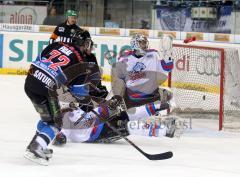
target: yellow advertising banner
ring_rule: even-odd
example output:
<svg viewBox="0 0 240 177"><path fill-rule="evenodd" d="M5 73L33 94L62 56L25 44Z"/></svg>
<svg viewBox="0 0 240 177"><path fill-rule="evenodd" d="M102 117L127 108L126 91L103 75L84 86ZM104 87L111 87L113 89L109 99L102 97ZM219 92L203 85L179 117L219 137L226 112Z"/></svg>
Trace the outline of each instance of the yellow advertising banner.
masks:
<svg viewBox="0 0 240 177"><path fill-rule="evenodd" d="M229 34L216 34L218 33L214 34L214 40L218 42L229 42L230 41L230 37Z"/></svg>
<svg viewBox="0 0 240 177"><path fill-rule="evenodd" d="M195 32L187 32L186 34L186 38L191 38L195 36L196 38L196 40L203 40L204 36L203 33Z"/></svg>
<svg viewBox="0 0 240 177"><path fill-rule="evenodd" d="M52 33L54 30L56 26L40 25L39 28L39 32L41 32Z"/></svg>
<svg viewBox="0 0 240 177"><path fill-rule="evenodd" d="M24 69L20 69L8 68L0 68L0 74L11 75L27 75L28 71L29 70Z"/></svg>
<svg viewBox="0 0 240 177"><path fill-rule="evenodd" d="M120 36L120 29L116 28L100 28L100 29L99 33L103 35L109 35Z"/></svg>
<svg viewBox="0 0 240 177"><path fill-rule="evenodd" d="M137 33L140 33L148 37L149 37L149 31L144 29L129 29L129 36L132 36Z"/></svg>

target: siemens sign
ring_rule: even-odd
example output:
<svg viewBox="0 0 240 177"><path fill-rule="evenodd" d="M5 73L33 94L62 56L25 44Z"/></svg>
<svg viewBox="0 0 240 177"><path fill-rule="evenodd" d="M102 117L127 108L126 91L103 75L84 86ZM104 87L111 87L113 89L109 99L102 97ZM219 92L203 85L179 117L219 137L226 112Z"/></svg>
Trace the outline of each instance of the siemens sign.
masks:
<svg viewBox="0 0 240 177"><path fill-rule="evenodd" d="M15 54L9 56L9 61L18 62L22 61L22 60L26 59L27 62L32 62L30 61L34 60L33 51L36 50L38 54L39 53L43 50L46 45L48 45L48 41L37 41L37 49L34 45L33 46L34 42L33 40L28 40L15 39L11 40L9 44L9 49ZM35 56L36 58L36 55Z"/></svg>
<svg viewBox="0 0 240 177"><path fill-rule="evenodd" d="M48 44L50 34L44 33L34 33L12 32L3 32L3 38L4 36L3 45L3 54L2 67L5 68L24 69L28 69L29 65L37 56ZM98 60L100 66L104 67L104 73L109 73L111 67L111 63L115 62L119 56L119 54L125 51L130 49L129 42L130 44L130 37L123 37L101 36L92 36L93 40L95 44L95 48L93 52L96 56ZM153 48L158 48L158 40L150 40L150 43ZM107 58L111 60L107 60ZM0 39L1 42L1 36Z"/></svg>
<svg viewBox="0 0 240 177"><path fill-rule="evenodd" d="M4 55L3 62L3 67L8 68L23 68L28 69L29 63L33 61L40 52L48 45L48 41L50 36L50 34L26 33L17 33L9 32L4 34L4 44L3 57ZM112 37L94 36L93 39L95 43L95 50L92 52L95 53L99 63L103 67L109 67L109 63L106 59L106 55L110 51L115 54L111 58L111 62L115 62L120 53L130 48L129 43L129 39L127 38L120 37L119 36L117 40Z"/></svg>

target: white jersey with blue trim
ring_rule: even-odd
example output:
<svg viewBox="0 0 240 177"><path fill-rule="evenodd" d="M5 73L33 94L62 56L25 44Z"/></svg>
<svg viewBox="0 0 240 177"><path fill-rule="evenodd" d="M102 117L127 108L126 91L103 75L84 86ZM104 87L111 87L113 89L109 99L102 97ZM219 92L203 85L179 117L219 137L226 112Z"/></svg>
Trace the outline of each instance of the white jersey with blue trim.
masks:
<svg viewBox="0 0 240 177"><path fill-rule="evenodd" d="M153 93L153 91L157 89L159 85L165 81L166 81L168 73L172 70L173 66L173 64L172 60L166 61L161 59L157 51L152 49L147 51L145 55L139 58L134 55L136 54L132 51L127 53L123 56L119 58L119 62L117 62L116 67L117 77L121 79L125 82L127 89L129 89L132 91L136 90L137 91L141 93L149 94Z"/></svg>

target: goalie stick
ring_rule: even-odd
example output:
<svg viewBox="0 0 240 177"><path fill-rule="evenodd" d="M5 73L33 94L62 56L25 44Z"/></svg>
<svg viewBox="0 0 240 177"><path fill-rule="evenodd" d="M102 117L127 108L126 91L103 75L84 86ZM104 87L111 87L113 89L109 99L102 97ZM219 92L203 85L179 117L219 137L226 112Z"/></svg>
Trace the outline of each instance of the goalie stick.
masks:
<svg viewBox="0 0 240 177"><path fill-rule="evenodd" d="M172 151L168 151L163 153L155 154L149 154L145 152L136 145L130 140L126 137L122 135L120 131L115 128L111 123L96 112L97 111L92 110L93 113L101 120L106 123L109 127L110 128L122 138L135 148L135 149L145 156L147 159L152 160L163 160L168 159L173 157L173 155Z"/></svg>

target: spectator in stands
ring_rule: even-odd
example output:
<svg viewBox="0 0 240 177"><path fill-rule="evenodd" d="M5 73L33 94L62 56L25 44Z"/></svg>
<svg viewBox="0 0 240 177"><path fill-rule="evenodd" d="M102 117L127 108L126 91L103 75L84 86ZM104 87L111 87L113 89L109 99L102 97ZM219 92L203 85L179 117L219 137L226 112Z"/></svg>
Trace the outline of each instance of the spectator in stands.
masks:
<svg viewBox="0 0 240 177"><path fill-rule="evenodd" d="M44 19L43 24L44 25L55 25L55 26L59 24L62 21L60 16L57 15L57 11L55 7L53 5L49 10L48 16Z"/></svg>

